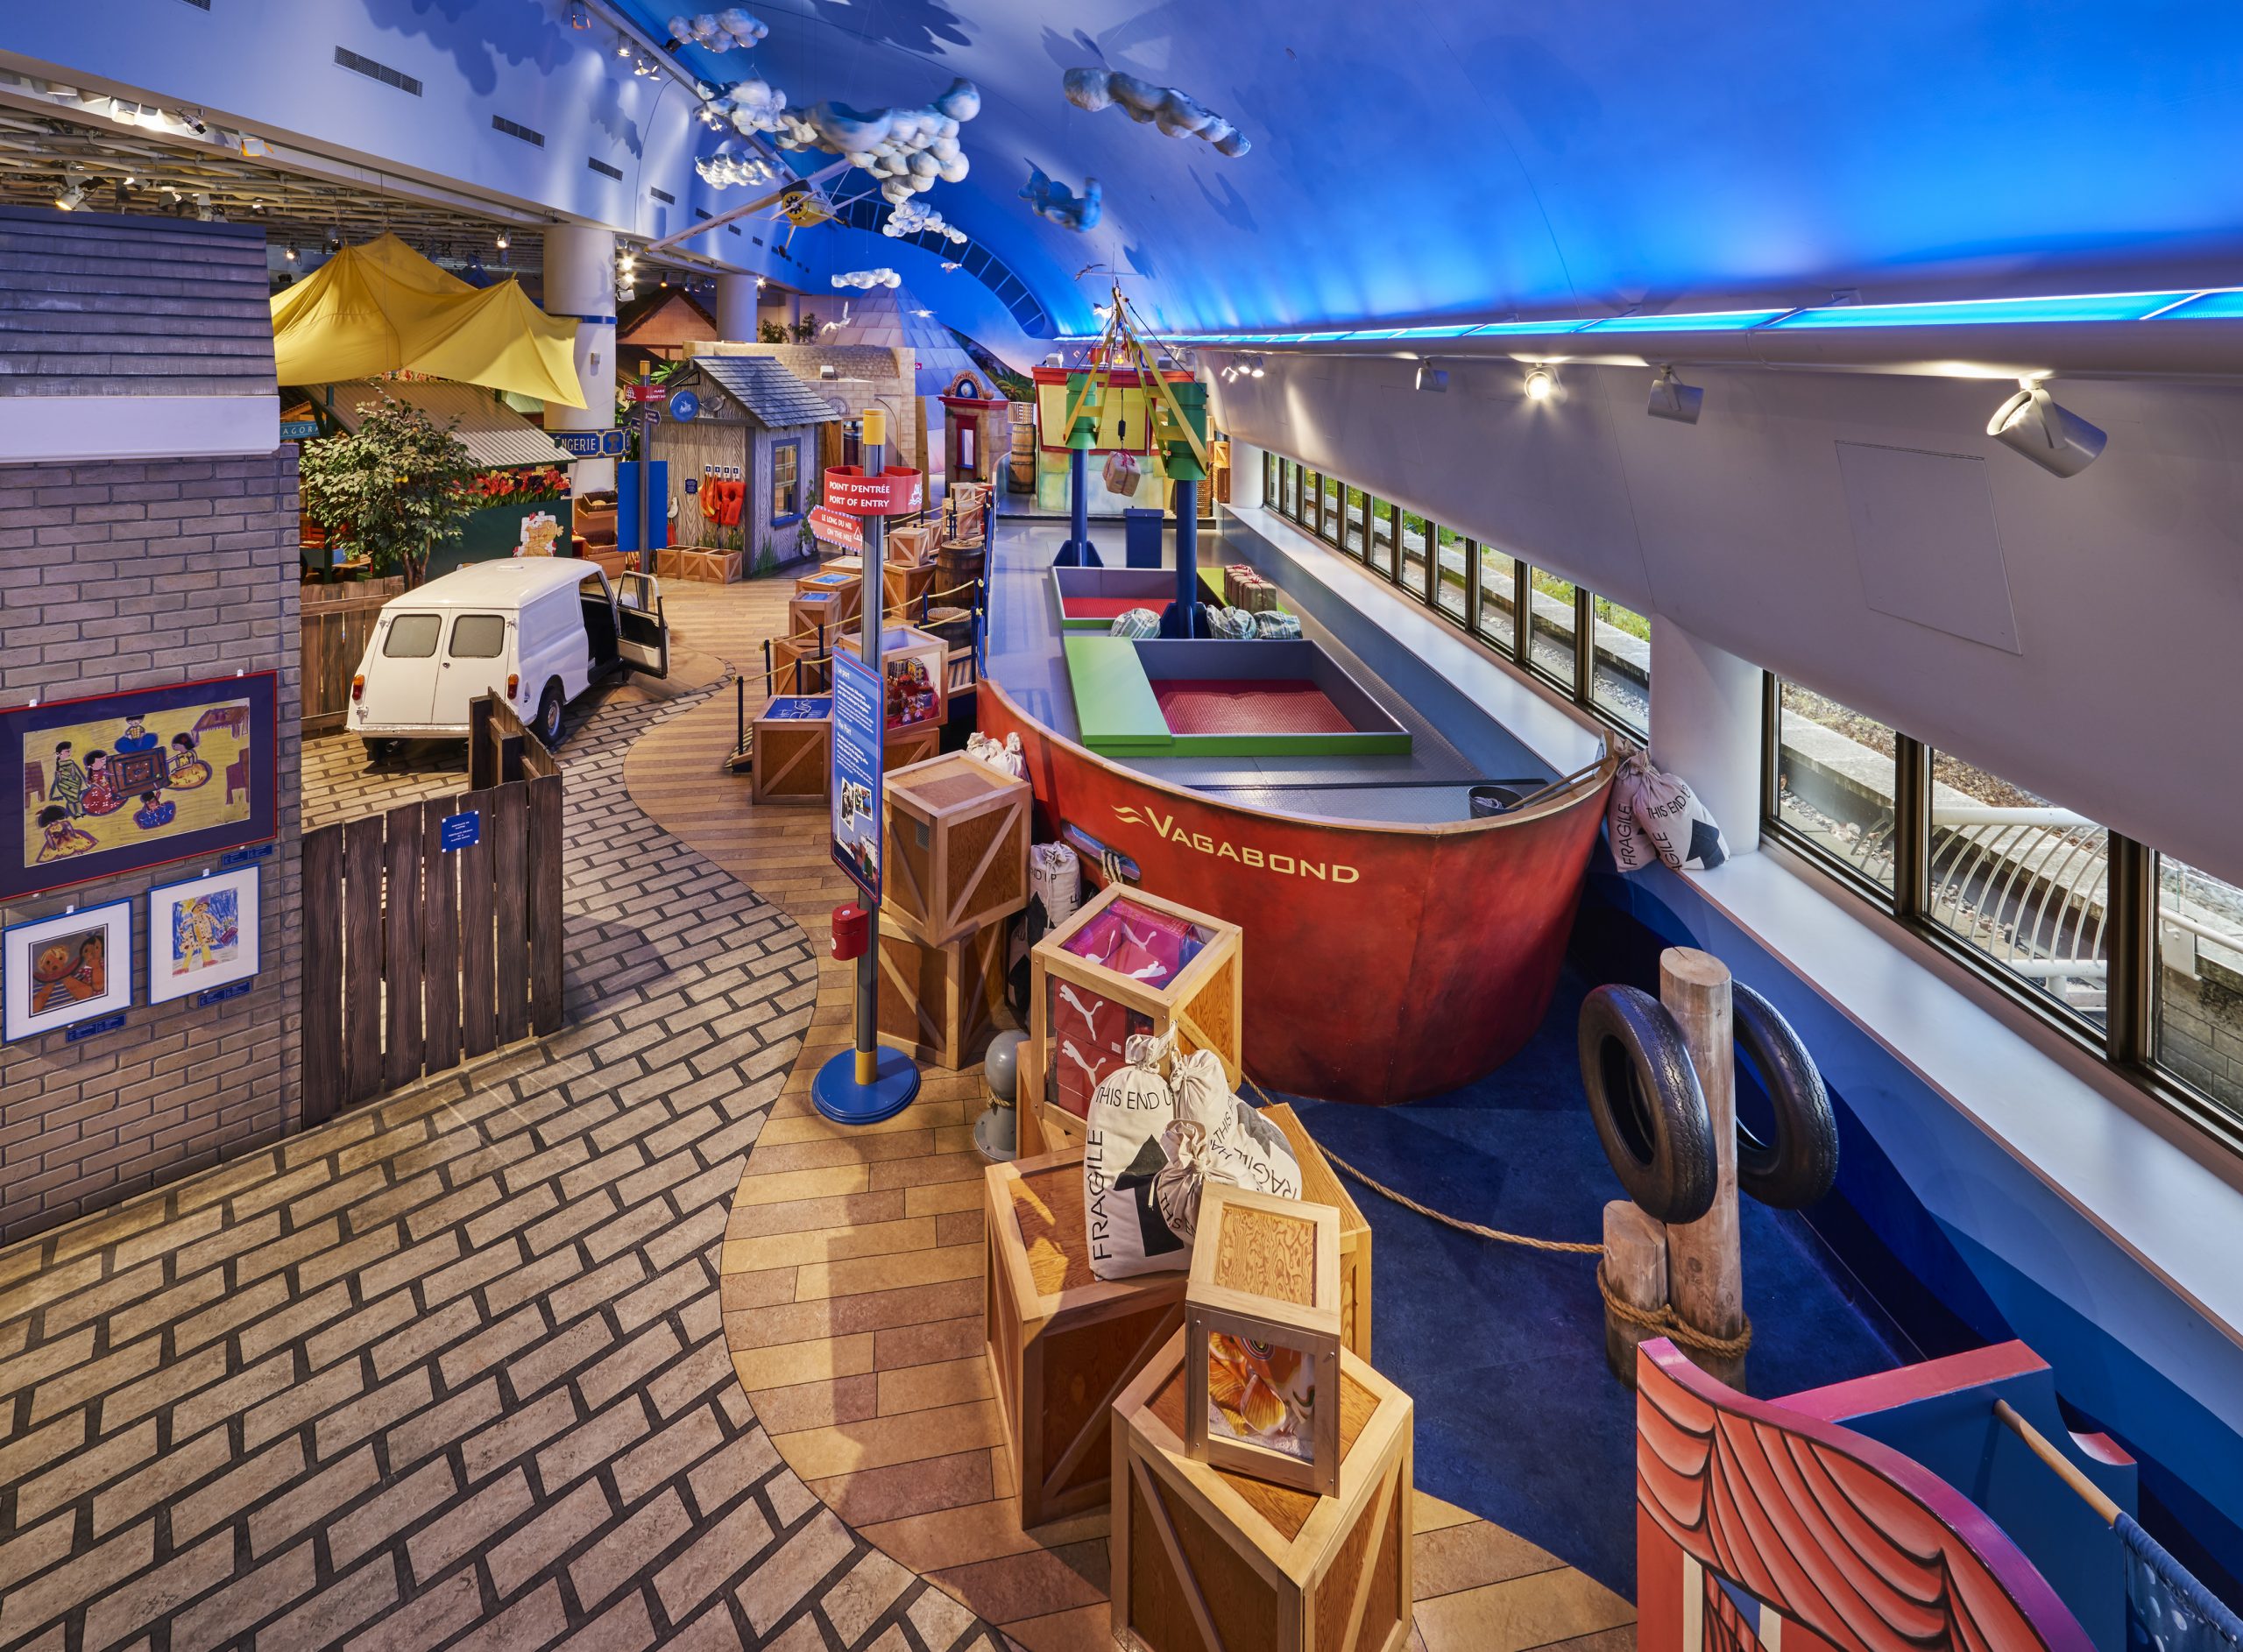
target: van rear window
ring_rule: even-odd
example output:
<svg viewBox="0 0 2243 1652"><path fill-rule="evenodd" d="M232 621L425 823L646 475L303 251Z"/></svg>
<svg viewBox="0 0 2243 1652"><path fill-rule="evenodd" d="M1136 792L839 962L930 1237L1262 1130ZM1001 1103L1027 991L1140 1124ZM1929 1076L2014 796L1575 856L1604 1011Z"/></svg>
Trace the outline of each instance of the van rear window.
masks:
<svg viewBox="0 0 2243 1652"><path fill-rule="evenodd" d="M384 656L393 658L426 658L435 655L441 627L441 616L430 613L410 613L395 616L392 620L383 645Z"/></svg>
<svg viewBox="0 0 2243 1652"><path fill-rule="evenodd" d="M499 615L462 615L454 622L449 649L451 657L462 659L487 659L499 657L503 651L506 620Z"/></svg>

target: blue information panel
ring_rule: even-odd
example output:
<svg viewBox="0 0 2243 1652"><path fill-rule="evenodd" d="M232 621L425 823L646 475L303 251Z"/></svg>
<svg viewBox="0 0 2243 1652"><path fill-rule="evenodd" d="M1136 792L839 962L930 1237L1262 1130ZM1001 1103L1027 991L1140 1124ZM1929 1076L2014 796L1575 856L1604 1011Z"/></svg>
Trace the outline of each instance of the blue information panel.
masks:
<svg viewBox="0 0 2243 1652"><path fill-rule="evenodd" d="M881 674L853 654L837 653L832 657L831 733L831 854L874 906L881 897L881 872L884 701Z"/></svg>
<svg viewBox="0 0 2243 1652"><path fill-rule="evenodd" d="M618 503L616 549L619 552L634 553L640 550L638 504L640 465L632 462L619 467L617 473ZM668 539L668 505L667 461L654 461L643 468L651 471L650 502L650 529L658 545Z"/></svg>
<svg viewBox="0 0 2243 1652"><path fill-rule="evenodd" d="M472 810L442 817L440 825L440 847L444 851L453 851L479 844L480 815L478 812Z"/></svg>
<svg viewBox="0 0 2243 1652"><path fill-rule="evenodd" d="M690 389L680 389L672 395L668 404L671 418L677 422L690 422L697 415L701 405L697 395Z"/></svg>
<svg viewBox="0 0 2243 1652"><path fill-rule="evenodd" d="M596 431L559 431L549 433L555 443L576 457L582 458L597 457L601 454L604 433Z"/></svg>

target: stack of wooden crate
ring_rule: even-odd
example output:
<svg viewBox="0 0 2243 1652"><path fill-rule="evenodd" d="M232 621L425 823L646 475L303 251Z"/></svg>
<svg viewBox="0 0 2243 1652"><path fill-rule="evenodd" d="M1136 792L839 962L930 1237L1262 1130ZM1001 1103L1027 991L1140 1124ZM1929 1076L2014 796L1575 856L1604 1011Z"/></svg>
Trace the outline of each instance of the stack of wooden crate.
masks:
<svg viewBox="0 0 2243 1652"><path fill-rule="evenodd" d="M962 753L951 753L888 771L885 784L878 1032L881 1041L946 1070L962 1069L976 1059L997 1028L996 1015L1004 998L1007 919L1026 907L1032 794L1029 784Z"/></svg>

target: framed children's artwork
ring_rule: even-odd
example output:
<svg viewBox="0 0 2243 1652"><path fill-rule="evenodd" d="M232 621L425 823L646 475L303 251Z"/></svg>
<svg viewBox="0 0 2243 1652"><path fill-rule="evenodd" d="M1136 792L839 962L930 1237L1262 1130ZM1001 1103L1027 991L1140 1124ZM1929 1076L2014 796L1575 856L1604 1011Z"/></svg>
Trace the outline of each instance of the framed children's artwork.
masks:
<svg viewBox="0 0 2243 1652"><path fill-rule="evenodd" d="M18 805L0 810L0 901L274 838L278 835L276 674L269 672L0 710L1 770L22 776Z"/></svg>
<svg viewBox="0 0 2243 1652"><path fill-rule="evenodd" d="M157 1004L255 976L259 970L259 867L252 865L152 888L149 896L148 1001Z"/></svg>
<svg viewBox="0 0 2243 1652"><path fill-rule="evenodd" d="M4 1038L11 1042L129 1008L131 999L131 901L122 900L11 926L0 932L0 994L4 994Z"/></svg>

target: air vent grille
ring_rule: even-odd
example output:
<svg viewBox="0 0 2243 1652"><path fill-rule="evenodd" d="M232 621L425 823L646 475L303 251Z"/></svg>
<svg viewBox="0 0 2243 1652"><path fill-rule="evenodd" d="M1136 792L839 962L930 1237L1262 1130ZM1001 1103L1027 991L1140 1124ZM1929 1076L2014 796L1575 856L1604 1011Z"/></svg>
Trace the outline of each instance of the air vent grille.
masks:
<svg viewBox="0 0 2243 1652"><path fill-rule="evenodd" d="M596 158L588 158L588 168L619 182L624 179L624 173L619 167Z"/></svg>
<svg viewBox="0 0 2243 1652"><path fill-rule="evenodd" d="M653 198L665 204L676 205L676 197L668 192L658 187L651 187L649 192Z"/></svg>
<svg viewBox="0 0 2243 1652"><path fill-rule="evenodd" d="M393 67L339 46L335 50L335 61L337 65L397 88L416 97L423 95L423 82Z"/></svg>
<svg viewBox="0 0 2243 1652"><path fill-rule="evenodd" d="M544 134L501 116L494 115L492 118L492 129L541 148L545 145L546 140Z"/></svg>

